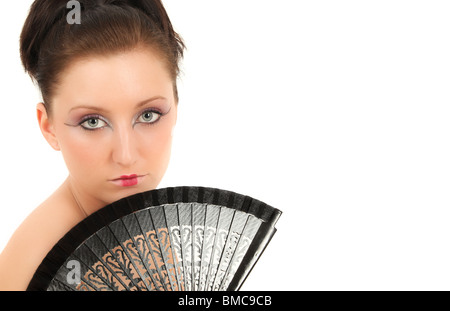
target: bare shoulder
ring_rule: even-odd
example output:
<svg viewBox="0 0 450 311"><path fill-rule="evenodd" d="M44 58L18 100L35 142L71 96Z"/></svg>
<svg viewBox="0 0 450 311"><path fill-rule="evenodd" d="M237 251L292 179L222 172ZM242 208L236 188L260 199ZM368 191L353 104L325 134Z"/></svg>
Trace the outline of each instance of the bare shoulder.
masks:
<svg viewBox="0 0 450 311"><path fill-rule="evenodd" d="M0 290L25 290L35 271L47 254L63 235L81 220L81 216L71 209L69 204L65 204L64 197L57 192L32 212L17 229L0 255Z"/></svg>

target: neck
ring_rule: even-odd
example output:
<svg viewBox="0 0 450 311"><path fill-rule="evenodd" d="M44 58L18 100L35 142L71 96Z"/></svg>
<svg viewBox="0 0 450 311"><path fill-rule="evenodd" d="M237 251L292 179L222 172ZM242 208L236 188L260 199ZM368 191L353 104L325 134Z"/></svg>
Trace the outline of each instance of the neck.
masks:
<svg viewBox="0 0 450 311"><path fill-rule="evenodd" d="M73 199L74 204L83 216L86 217L100 209L106 204L101 202L97 199L93 198L80 189L69 175L65 182L67 189Z"/></svg>

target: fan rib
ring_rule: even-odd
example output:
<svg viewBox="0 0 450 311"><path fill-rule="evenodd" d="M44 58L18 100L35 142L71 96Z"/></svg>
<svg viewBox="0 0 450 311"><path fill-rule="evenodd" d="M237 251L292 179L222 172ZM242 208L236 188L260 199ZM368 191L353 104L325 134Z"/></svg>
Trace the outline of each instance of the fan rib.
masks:
<svg viewBox="0 0 450 311"><path fill-rule="evenodd" d="M167 242L168 234L164 237L164 234L167 230L167 225L164 217L163 206L157 206L155 207L149 208L150 214L155 228L156 234L158 238L161 255L163 259L165 267L170 288L173 291L177 289L177 286L175 272L175 266L170 258L171 258L171 250L170 239L168 244Z"/></svg>
<svg viewBox="0 0 450 311"><path fill-rule="evenodd" d="M221 207L216 235L214 243L213 252L211 258L211 262L208 274L206 290L209 291L213 290L213 287L224 249L232 223L234 216L236 210L233 210L226 207Z"/></svg>
<svg viewBox="0 0 450 311"><path fill-rule="evenodd" d="M157 273L159 277L160 286L166 291L170 290L169 289L165 281L164 273L162 267L159 263L155 253L158 249L161 253L159 242L156 246L156 240L152 242L150 239L151 233L155 232L156 235L156 229L151 218L149 208L147 208L140 213L143 217L138 219L138 221L144 229L144 238L148 248L154 265Z"/></svg>
<svg viewBox="0 0 450 311"><path fill-rule="evenodd" d="M136 244L138 241L138 237L142 235L142 240L144 244L142 246L143 249L141 251L141 247L137 247L137 248L141 255L142 261L146 268L148 272L150 278L154 286L155 290L159 291L163 289L160 273L156 269L156 264L153 257L152 252L147 239L146 232L142 225L139 221L139 219L136 212L131 215L130 220L134 224L136 224L135 229L137 226L138 232L132 234ZM159 280L155 278L154 272L156 272L159 278ZM131 230L131 224L127 225L125 226ZM151 268L152 263L155 268ZM146 255L146 249L149 252ZM149 264L149 259L151 261Z"/></svg>
<svg viewBox="0 0 450 311"><path fill-rule="evenodd" d="M259 228L261 224L261 220L252 215L248 215L244 227L237 243L236 247L226 271L222 282L220 286L219 290L223 291L227 290L228 286L232 279L235 275L236 271L235 267L237 267L241 264L243 257L247 252L250 244Z"/></svg>
<svg viewBox="0 0 450 311"><path fill-rule="evenodd" d="M181 236L179 234L179 220L178 209L177 204L169 203L168 205L164 206L163 210L164 216L166 220L172 252L177 282L178 290L184 290L184 281L182 276L183 272L182 261ZM169 202L171 201L168 195ZM174 236L178 233L178 236ZM171 195L173 196L173 192Z"/></svg>
<svg viewBox="0 0 450 311"><path fill-rule="evenodd" d="M123 218L124 217L120 218L120 222L124 229L127 235L127 239L124 241L120 241L122 247L126 252L129 259L133 265L135 270L139 275L144 285L146 286L147 290L151 291L152 289L151 284L147 284L149 283L145 280L148 280L148 278L145 274L148 272L143 273L138 265L140 263L144 265L145 267L144 261L142 258L141 253L135 243L135 241L134 237L130 233L124 222ZM137 254L138 258L135 258L131 252L134 249ZM131 241L131 245L125 245L124 243L128 241ZM132 249L129 248L131 247Z"/></svg>

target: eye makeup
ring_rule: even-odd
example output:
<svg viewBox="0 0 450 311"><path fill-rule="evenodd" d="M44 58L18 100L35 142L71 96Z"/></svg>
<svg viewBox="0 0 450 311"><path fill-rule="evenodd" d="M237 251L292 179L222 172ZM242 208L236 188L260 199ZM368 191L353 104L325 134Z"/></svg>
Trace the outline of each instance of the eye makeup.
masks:
<svg viewBox="0 0 450 311"><path fill-rule="evenodd" d="M82 127L83 129L91 131L94 130L101 129L107 126L109 126L108 122L101 117L103 116L97 115L86 115L81 121L78 125Z"/></svg>
<svg viewBox="0 0 450 311"><path fill-rule="evenodd" d="M72 127L80 127L85 130L90 131L92 131L104 128L108 126L110 126L109 122L102 116L98 114L86 114L88 115L83 115L78 121L74 121L69 123L63 123L67 126Z"/></svg>
<svg viewBox="0 0 450 311"><path fill-rule="evenodd" d="M84 130L91 131L99 130L108 127L113 128L112 124L104 117L99 114L87 114L80 117L74 117L72 121L64 124L71 127L80 127ZM132 122L133 126L140 124L147 125L154 125L159 122L160 119L166 115L171 112L171 106L167 112L162 112L156 108L147 108L143 109L134 117Z"/></svg>
<svg viewBox="0 0 450 311"><path fill-rule="evenodd" d="M155 125L160 119L166 115L171 111L171 107L170 107L167 112L162 112L158 109L152 108L148 108L144 109L136 115L136 116L133 122L133 127L138 124L151 125Z"/></svg>

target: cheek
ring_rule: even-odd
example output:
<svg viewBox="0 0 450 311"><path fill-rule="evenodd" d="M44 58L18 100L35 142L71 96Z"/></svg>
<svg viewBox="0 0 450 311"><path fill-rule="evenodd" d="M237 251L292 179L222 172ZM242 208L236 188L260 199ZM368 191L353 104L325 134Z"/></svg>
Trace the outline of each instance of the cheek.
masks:
<svg viewBox="0 0 450 311"><path fill-rule="evenodd" d="M96 138L91 135L93 133L84 133L69 131L62 136L60 142L61 152L70 173L74 176L83 176L88 177L96 173L100 169L102 168L105 161L105 145L100 136Z"/></svg>
<svg viewBox="0 0 450 311"><path fill-rule="evenodd" d="M160 174L166 170L170 158L171 152L172 140L171 131L171 127L166 126L146 135L142 135L142 139L143 141L140 145L142 146L141 151L141 159L145 162L147 167L156 175Z"/></svg>

